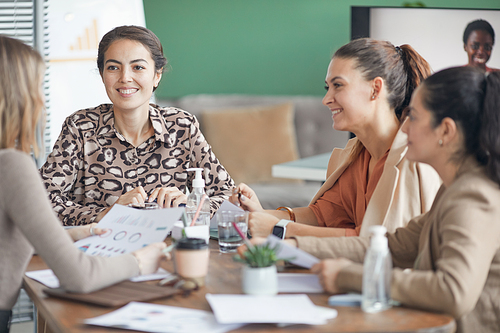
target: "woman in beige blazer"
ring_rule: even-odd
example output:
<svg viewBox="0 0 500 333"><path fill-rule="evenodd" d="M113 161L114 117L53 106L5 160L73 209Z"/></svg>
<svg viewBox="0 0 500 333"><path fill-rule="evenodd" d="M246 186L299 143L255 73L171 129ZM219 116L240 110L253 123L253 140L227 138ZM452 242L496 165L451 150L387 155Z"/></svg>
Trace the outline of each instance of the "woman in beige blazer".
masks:
<svg viewBox="0 0 500 333"><path fill-rule="evenodd" d="M461 67L441 71L428 78L415 92L410 105L409 121L402 128L408 135L408 159L430 164L443 179L443 183L429 212L411 220L407 226L387 235L394 266L390 291L393 299L405 305L449 314L456 318L458 332L500 332L500 212L500 72L488 73L472 67ZM370 240L366 237L336 238L297 237L286 241L324 260L312 268L319 275L321 284L326 291L333 293L354 291L359 293L362 287L363 259Z"/></svg>
<svg viewBox="0 0 500 333"><path fill-rule="evenodd" d="M392 231L406 223L410 219L427 211L441 183L433 168L406 160L406 134L399 130L412 93L421 81L430 74L430 66L409 44L396 47L388 42L362 38L350 42L336 51L329 65L325 82L327 91L322 103L332 112L334 130L349 131L356 134L356 138L350 140L344 149L335 149L332 153L327 172L327 179L308 207L271 211L263 210L254 191L244 184L239 184L235 191L241 193L239 203L246 209L251 211L249 222L251 235L263 237L280 230L282 238L303 235L323 237L334 236L353 236L366 234L367 226L382 224ZM230 201L235 203L239 200L234 194ZM279 228L285 224L287 229Z"/></svg>

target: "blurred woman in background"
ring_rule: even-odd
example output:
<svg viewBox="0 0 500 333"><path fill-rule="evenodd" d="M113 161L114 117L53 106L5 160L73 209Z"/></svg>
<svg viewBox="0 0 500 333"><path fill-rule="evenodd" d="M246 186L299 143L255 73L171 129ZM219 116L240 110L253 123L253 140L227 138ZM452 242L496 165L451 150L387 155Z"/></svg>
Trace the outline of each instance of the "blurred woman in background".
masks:
<svg viewBox="0 0 500 333"><path fill-rule="evenodd" d="M495 40L495 33L491 25L486 21L481 19L470 22L467 26L464 32L463 37L464 49L468 56L468 66L479 68L488 72L498 71L498 69L486 67L486 63L489 61Z"/></svg>
<svg viewBox="0 0 500 333"><path fill-rule="evenodd" d="M35 130L42 117L44 106L43 82L45 66L41 57L35 50L16 39L0 36L0 241L0 321L0 332L8 332L10 318L22 284L22 278L34 249L54 272L63 288L72 292L90 292L140 274L149 274L156 271L164 255L161 250L165 248L165 243L155 243L133 253L111 258L87 256L73 245L73 241L98 233L91 225L74 228L66 232L55 215L47 198L47 194L30 153L38 154Z"/></svg>

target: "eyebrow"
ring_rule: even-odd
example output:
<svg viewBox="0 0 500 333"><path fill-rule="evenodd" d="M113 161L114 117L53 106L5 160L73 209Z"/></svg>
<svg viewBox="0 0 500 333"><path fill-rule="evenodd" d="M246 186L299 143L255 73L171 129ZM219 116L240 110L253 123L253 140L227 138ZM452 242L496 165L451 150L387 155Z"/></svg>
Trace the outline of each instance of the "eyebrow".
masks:
<svg viewBox="0 0 500 333"><path fill-rule="evenodd" d="M120 61L113 59L109 59L105 61L105 65L106 64L110 62L117 63L121 65L122 63ZM130 63L144 62L149 63L144 59L134 59L136 60L132 60Z"/></svg>
<svg viewBox="0 0 500 333"><path fill-rule="evenodd" d="M342 79L342 77L338 76L336 76L329 80L330 84L331 83L337 79ZM325 80L325 83L328 83L328 81Z"/></svg>

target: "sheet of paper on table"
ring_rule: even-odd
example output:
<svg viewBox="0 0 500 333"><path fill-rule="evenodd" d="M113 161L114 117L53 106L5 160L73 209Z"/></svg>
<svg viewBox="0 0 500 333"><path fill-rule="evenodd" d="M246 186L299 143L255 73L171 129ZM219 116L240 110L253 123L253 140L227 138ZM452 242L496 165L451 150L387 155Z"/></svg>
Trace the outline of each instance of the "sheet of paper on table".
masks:
<svg viewBox="0 0 500 333"><path fill-rule="evenodd" d="M207 311L183 308L163 305L135 302L131 302L117 310L101 316L85 320L85 324L149 332L161 332L184 333L200 332L211 333L221 333L233 330L242 326L242 324L227 324L225 325L217 323L213 314Z"/></svg>
<svg viewBox="0 0 500 333"><path fill-rule="evenodd" d="M132 252L152 243L163 241L171 230L175 222L180 220L184 208L175 208L144 210L133 208L115 204L112 208L102 219L97 226L108 230L105 234L89 237L75 242L75 246L87 254L107 257L111 257Z"/></svg>
<svg viewBox="0 0 500 333"><path fill-rule="evenodd" d="M226 324L235 323L266 323L289 324L301 324L320 325L325 324L327 319L334 318L338 315L335 309L318 308L305 294L291 295L262 296L248 295L240 295L206 294L206 298L210 305L218 322Z"/></svg>
<svg viewBox="0 0 500 333"><path fill-rule="evenodd" d="M51 269L45 269L43 270L32 271L24 273L26 276L39 282L50 288L59 288L60 284L58 279L55 275ZM154 280L158 280L166 278L173 274L167 271L162 268L159 268L158 271L152 274L138 276L128 279L133 282L138 282Z"/></svg>
<svg viewBox="0 0 500 333"><path fill-rule="evenodd" d="M319 262L320 260L306 252L283 242L277 237L273 235L269 235L267 238L267 243L273 247L279 244L280 246L277 252L277 258L293 258L289 262L302 267L309 268L309 269L315 264Z"/></svg>
<svg viewBox="0 0 500 333"><path fill-rule="evenodd" d="M221 205L218 210L219 211L239 211L243 212L244 210L241 208L233 204L227 200L225 200ZM214 214L210 221L210 229L216 229L218 228L217 215L218 214Z"/></svg>
<svg viewBox="0 0 500 333"><path fill-rule="evenodd" d="M318 276L314 274L300 273L278 273L278 293L323 293L324 291L320 284Z"/></svg>

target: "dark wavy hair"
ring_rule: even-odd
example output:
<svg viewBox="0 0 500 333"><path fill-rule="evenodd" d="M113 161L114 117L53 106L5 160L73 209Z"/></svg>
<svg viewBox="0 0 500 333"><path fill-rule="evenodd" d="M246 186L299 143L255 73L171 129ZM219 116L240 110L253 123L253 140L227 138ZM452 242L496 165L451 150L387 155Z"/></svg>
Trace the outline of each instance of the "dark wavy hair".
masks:
<svg viewBox="0 0 500 333"><path fill-rule="evenodd" d="M394 109L398 119L403 120L413 92L422 81L431 74L431 68L427 61L410 46L406 44L396 47L388 41L383 41L366 38L362 38L354 40L338 49L332 58L354 59L356 63L354 67L362 72L365 80L372 80L377 77L381 77L386 83L388 94L388 99L390 107Z"/></svg>
<svg viewBox="0 0 500 333"><path fill-rule="evenodd" d="M125 39L136 41L142 44L150 53L155 65L155 71L162 73L164 70L168 62L163 53L163 48L161 43L157 36L150 30L144 27L129 25L131 26L120 26L115 28L104 35L99 44L97 60L97 64L100 74L102 75L104 68L104 57L105 53L109 48L112 43L118 40ZM152 91L156 90L155 86Z"/></svg>
<svg viewBox="0 0 500 333"><path fill-rule="evenodd" d="M424 81L422 87L423 91L422 100L425 108L433 114L434 126L438 126L446 116L453 119L463 134L465 146L462 152L458 152L460 159L473 155L480 164L486 166L488 176L500 186L500 72L487 73L477 68L467 66L447 69L434 74Z"/></svg>
<svg viewBox="0 0 500 333"><path fill-rule="evenodd" d="M480 19L479 19L469 23L464 31L463 38L463 43L466 44L471 33L476 30L481 30L485 31L491 35L492 39L492 43L494 46L495 38L495 34L494 30L491 25L487 21Z"/></svg>

